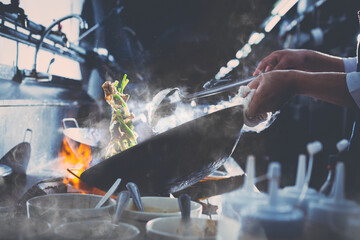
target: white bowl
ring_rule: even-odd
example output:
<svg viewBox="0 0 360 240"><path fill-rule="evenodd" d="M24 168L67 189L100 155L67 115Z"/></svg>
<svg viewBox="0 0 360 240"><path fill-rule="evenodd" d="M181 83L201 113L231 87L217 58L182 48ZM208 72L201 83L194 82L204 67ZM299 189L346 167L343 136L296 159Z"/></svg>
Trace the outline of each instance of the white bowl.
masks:
<svg viewBox="0 0 360 240"><path fill-rule="evenodd" d="M25 239L27 240L32 239L36 240L41 239L47 239L51 237L51 225L47 222L37 219L35 220L22 217L10 217L6 219L0 219L0 239L8 239L8 240L12 239L16 240L21 239Z"/></svg>
<svg viewBox="0 0 360 240"><path fill-rule="evenodd" d="M178 204L178 198L160 197L148 197L143 197L141 198L145 211L143 212L137 211L132 200L131 199L129 203L122 215L120 221L128 223L137 227L140 229L140 237L144 237L146 230L146 223L150 220L156 218L163 217L167 217L180 216L181 214ZM202 213L202 204L192 201L191 202L191 217L200 217Z"/></svg>
<svg viewBox="0 0 360 240"><path fill-rule="evenodd" d="M96 204L97 204L103 196L88 194L73 194L67 193L65 194L52 194L36 197L33 198L27 201L27 214L28 218L36 218L45 220L49 222L53 225L58 225L65 222L82 220L87 219L104 219L111 220L116 201L110 198L102 207L95 209Z"/></svg>
<svg viewBox="0 0 360 240"><path fill-rule="evenodd" d="M183 227L181 220L181 217L170 217L168 218L157 218L150 221L146 224L146 236L148 240L203 240L216 240L217 236L218 220L210 220L206 218L191 218L190 226L190 233L188 236L184 236Z"/></svg>
<svg viewBox="0 0 360 240"><path fill-rule="evenodd" d="M93 220L87 221L81 221L77 222L65 223L57 227L54 232L56 236L62 239L108 239L133 240L137 238L140 232L139 229L132 225L124 223L113 224L109 221Z"/></svg>

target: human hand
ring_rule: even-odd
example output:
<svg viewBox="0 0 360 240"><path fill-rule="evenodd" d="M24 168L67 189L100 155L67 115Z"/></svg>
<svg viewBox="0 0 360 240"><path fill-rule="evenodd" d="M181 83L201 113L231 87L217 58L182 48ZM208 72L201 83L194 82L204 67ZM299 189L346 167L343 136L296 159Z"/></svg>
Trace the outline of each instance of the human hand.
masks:
<svg viewBox="0 0 360 240"><path fill-rule="evenodd" d="M260 115L267 112L274 112L280 109L283 104L288 101L291 97L295 95L297 91L296 82L295 80L298 74L298 71L284 70L279 71L273 71L259 75L259 76L247 85L252 89L256 89L251 101L248 107L247 111L247 115L250 119Z"/></svg>
<svg viewBox="0 0 360 240"><path fill-rule="evenodd" d="M310 54L310 50L287 49L283 50L279 50L273 52L262 60L260 62L254 72L252 76L256 76L264 72L267 72L273 70L298 69L296 70L307 70L306 61L306 57Z"/></svg>

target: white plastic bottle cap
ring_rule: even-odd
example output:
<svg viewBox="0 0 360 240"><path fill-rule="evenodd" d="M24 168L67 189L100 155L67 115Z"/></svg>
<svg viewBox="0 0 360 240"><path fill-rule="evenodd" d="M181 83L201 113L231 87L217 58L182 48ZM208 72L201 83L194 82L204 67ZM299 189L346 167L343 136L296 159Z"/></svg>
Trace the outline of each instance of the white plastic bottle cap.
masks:
<svg viewBox="0 0 360 240"><path fill-rule="evenodd" d="M322 149L323 148L321 142L317 141L316 141L309 143L307 146L307 150L309 154L314 155L320 152Z"/></svg>
<svg viewBox="0 0 360 240"><path fill-rule="evenodd" d="M269 200L265 203L255 203L242 210L241 213L243 220L244 231L256 235L256 232L263 229L267 237L272 238L279 238L286 239L300 236L302 233L304 221L304 214L298 209L296 209L292 206L281 201L278 194L281 168L279 163L274 162L269 165L267 176L269 177Z"/></svg>
<svg viewBox="0 0 360 240"><path fill-rule="evenodd" d="M339 141L336 145L337 149L339 152L343 152L349 145L349 141L347 139L343 139Z"/></svg>

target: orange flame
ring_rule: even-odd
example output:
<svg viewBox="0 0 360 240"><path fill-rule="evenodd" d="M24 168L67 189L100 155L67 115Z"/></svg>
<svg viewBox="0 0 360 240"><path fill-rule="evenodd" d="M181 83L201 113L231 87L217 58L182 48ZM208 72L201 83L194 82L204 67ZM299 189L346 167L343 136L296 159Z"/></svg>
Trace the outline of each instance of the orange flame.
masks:
<svg viewBox="0 0 360 240"><path fill-rule="evenodd" d="M60 160L60 167L65 171L69 168L79 176L84 171L89 167L92 160L91 147L85 144L80 143L76 143L66 137L64 137L58 157ZM70 184L74 187L78 189L80 188L79 184L80 180L72 175L68 174L68 177L64 178L63 182L66 184L72 183Z"/></svg>

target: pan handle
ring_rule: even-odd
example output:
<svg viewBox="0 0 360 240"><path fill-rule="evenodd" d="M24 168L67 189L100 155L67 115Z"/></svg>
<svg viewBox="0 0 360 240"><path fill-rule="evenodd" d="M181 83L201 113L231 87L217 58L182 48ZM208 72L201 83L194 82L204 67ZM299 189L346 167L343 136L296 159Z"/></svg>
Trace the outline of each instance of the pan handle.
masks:
<svg viewBox="0 0 360 240"><path fill-rule="evenodd" d="M73 122L75 124L76 128L80 128L79 127L77 120L74 118L65 118L62 120L63 128L66 129L69 127L66 125L66 122Z"/></svg>
<svg viewBox="0 0 360 240"><path fill-rule="evenodd" d="M23 142L27 142L31 143L32 137L32 130L28 128L28 129L25 130L25 132ZM29 138L28 139L28 140L25 139Z"/></svg>

